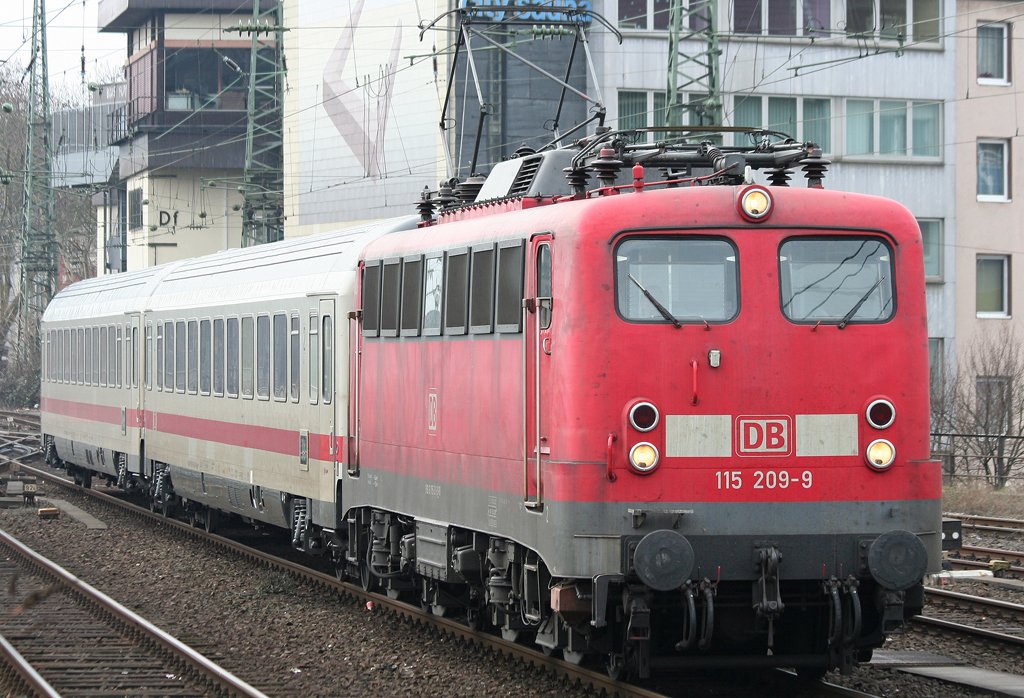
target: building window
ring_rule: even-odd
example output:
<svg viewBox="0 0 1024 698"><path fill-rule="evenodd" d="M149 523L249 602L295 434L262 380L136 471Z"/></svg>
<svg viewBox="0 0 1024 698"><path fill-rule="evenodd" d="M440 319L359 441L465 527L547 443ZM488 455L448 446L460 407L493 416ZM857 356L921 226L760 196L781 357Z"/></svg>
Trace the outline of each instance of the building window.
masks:
<svg viewBox="0 0 1024 698"><path fill-rule="evenodd" d="M1008 156L1009 142L1004 140L979 140L977 147L977 201L1009 201Z"/></svg>
<svg viewBox="0 0 1024 698"><path fill-rule="evenodd" d="M924 250L924 265L926 281L941 281L943 272L942 227L941 219L917 219L921 230Z"/></svg>
<svg viewBox="0 0 1024 698"><path fill-rule="evenodd" d="M976 280L976 313L978 318L1005 318L1010 316L1009 297L1009 274L1010 260L1008 256L998 255L978 255L977 259Z"/></svg>
<svg viewBox="0 0 1024 698"><path fill-rule="evenodd" d="M854 36L898 41L902 43L938 42L940 30L939 0L846 0L846 34Z"/></svg>
<svg viewBox="0 0 1024 698"><path fill-rule="evenodd" d="M670 12L672 0L618 0L618 25L619 29L634 30L652 29L664 32L669 29L671 19ZM681 9L683 26L693 30L698 30L708 26L709 4L717 0L685 0L679 3Z"/></svg>
<svg viewBox="0 0 1024 698"><path fill-rule="evenodd" d="M811 141L820 146L823 152L831 152L831 103L829 99L779 97L739 96L734 97L732 121L735 126L742 126L780 131L800 141ZM734 135L734 145L740 146L751 145L748 134L738 133Z"/></svg>
<svg viewBox="0 0 1024 698"><path fill-rule="evenodd" d="M980 24L977 29L977 75L979 84L1009 84L1009 64L1008 60L1009 34L1009 26L1005 24Z"/></svg>
<svg viewBox="0 0 1024 698"><path fill-rule="evenodd" d="M131 189L129 193L128 220L128 225L130 230L136 230L143 227L143 192L141 187Z"/></svg>
<svg viewBox="0 0 1024 698"><path fill-rule="evenodd" d="M846 154L850 156L936 158L941 156L941 103L918 101L847 99L846 104Z"/></svg>
<svg viewBox="0 0 1024 698"><path fill-rule="evenodd" d="M618 92L618 128L623 130L638 129L655 126L700 124L707 95L699 93L686 94L679 93L678 103L671 108L668 103L666 91L643 91L623 90ZM675 137L673 133L658 132L650 137L656 140L670 140Z"/></svg>
<svg viewBox="0 0 1024 698"><path fill-rule="evenodd" d="M978 376L976 380L977 426L983 434L1007 434L1012 405L1012 394L1009 377L1004 376Z"/></svg>
<svg viewBox="0 0 1024 698"><path fill-rule="evenodd" d="M827 0L733 0L732 28L735 33L776 36L826 36L831 22L831 3Z"/></svg>
<svg viewBox="0 0 1024 698"><path fill-rule="evenodd" d="M194 49L180 48L168 53L164 65L166 97L166 109L174 111L215 110L245 110L247 95L247 70L250 62L248 49L218 47Z"/></svg>

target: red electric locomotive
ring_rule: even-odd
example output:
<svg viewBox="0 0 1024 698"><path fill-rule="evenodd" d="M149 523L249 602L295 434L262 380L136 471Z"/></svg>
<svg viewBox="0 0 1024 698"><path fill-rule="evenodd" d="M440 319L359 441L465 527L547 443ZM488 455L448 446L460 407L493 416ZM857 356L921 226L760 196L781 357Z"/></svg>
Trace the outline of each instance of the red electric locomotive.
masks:
<svg viewBox="0 0 1024 698"><path fill-rule="evenodd" d="M922 575L939 567L941 471L929 455L927 345L921 236L913 216L895 201L821 189L826 163L815 146L758 136L752 148L635 143L637 133L603 130L569 148L522 154L495 167L486 180L472 178L423 197L420 220L223 253L127 279L91 281L62 292L44 324L43 427L52 461L148 490L156 505L212 524L217 510L288 528L297 548L332 557L343 576L542 646L575 661L601 659L611 673L647 677L661 665L793 666L813 675L837 667L847 672L923 602ZM132 316L116 352L133 371L112 390L88 386L108 360L75 358L92 345L88 326ZM801 168L809 187L786 186L795 168ZM116 335L95 328L100 351ZM752 183L759 169L770 185Z"/></svg>

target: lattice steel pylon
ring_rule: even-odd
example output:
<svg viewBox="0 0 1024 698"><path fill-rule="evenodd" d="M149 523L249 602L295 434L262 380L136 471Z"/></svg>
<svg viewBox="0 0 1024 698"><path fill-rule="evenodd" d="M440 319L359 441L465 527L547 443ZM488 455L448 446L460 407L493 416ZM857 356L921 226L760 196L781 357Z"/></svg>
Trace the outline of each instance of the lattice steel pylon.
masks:
<svg viewBox="0 0 1024 698"><path fill-rule="evenodd" d="M34 0L31 56L28 69L29 77L26 142L24 164L23 224L20 257L21 302L18 329L18 352L23 359L33 356L38 351L39 323L43 312L54 293L57 271L57 245L54 227L54 203L52 173L51 119L48 87L45 0Z"/></svg>
<svg viewBox="0 0 1024 698"><path fill-rule="evenodd" d="M723 117L719 62L721 53L717 28L717 0L691 0L685 7L682 0L671 0L669 26L669 58L667 88L666 126L683 125L682 116L684 111L689 113L689 125L721 125ZM692 42L701 48L693 53L683 53L683 42ZM696 93L686 104L681 103L680 90L692 91Z"/></svg>
<svg viewBox="0 0 1024 698"><path fill-rule="evenodd" d="M284 28L281 22L281 3L277 0L254 0L252 19L248 25L241 25L235 29L240 33L250 33L252 38L248 86L246 154L243 189L243 222L242 245L246 247L284 239L283 192L283 84L284 80L283 37Z"/></svg>

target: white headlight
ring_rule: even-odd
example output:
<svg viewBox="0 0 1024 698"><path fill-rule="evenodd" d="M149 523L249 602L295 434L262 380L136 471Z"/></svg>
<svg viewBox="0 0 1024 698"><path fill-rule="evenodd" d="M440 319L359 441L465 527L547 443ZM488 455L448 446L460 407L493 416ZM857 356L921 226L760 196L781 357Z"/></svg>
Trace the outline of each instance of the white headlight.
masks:
<svg viewBox="0 0 1024 698"><path fill-rule="evenodd" d="M890 442L883 439L879 439L870 443L866 451L866 458L870 467L879 470L887 469L894 462L895 456L895 446Z"/></svg>

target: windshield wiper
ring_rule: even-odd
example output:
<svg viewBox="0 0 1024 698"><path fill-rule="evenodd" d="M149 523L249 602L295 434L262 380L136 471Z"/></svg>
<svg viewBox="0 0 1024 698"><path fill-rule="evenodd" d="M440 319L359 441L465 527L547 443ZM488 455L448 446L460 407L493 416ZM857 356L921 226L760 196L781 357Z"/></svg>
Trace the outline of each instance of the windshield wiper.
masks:
<svg viewBox="0 0 1024 698"><path fill-rule="evenodd" d="M845 315L837 325L839 329L843 329L872 294L886 278L883 274L860 298L857 302Z"/></svg>
<svg viewBox="0 0 1024 698"><path fill-rule="evenodd" d="M666 320L672 323L676 329L681 328L682 324L679 320L674 317L671 312L654 297L631 273L627 276L642 292L645 296Z"/></svg>

